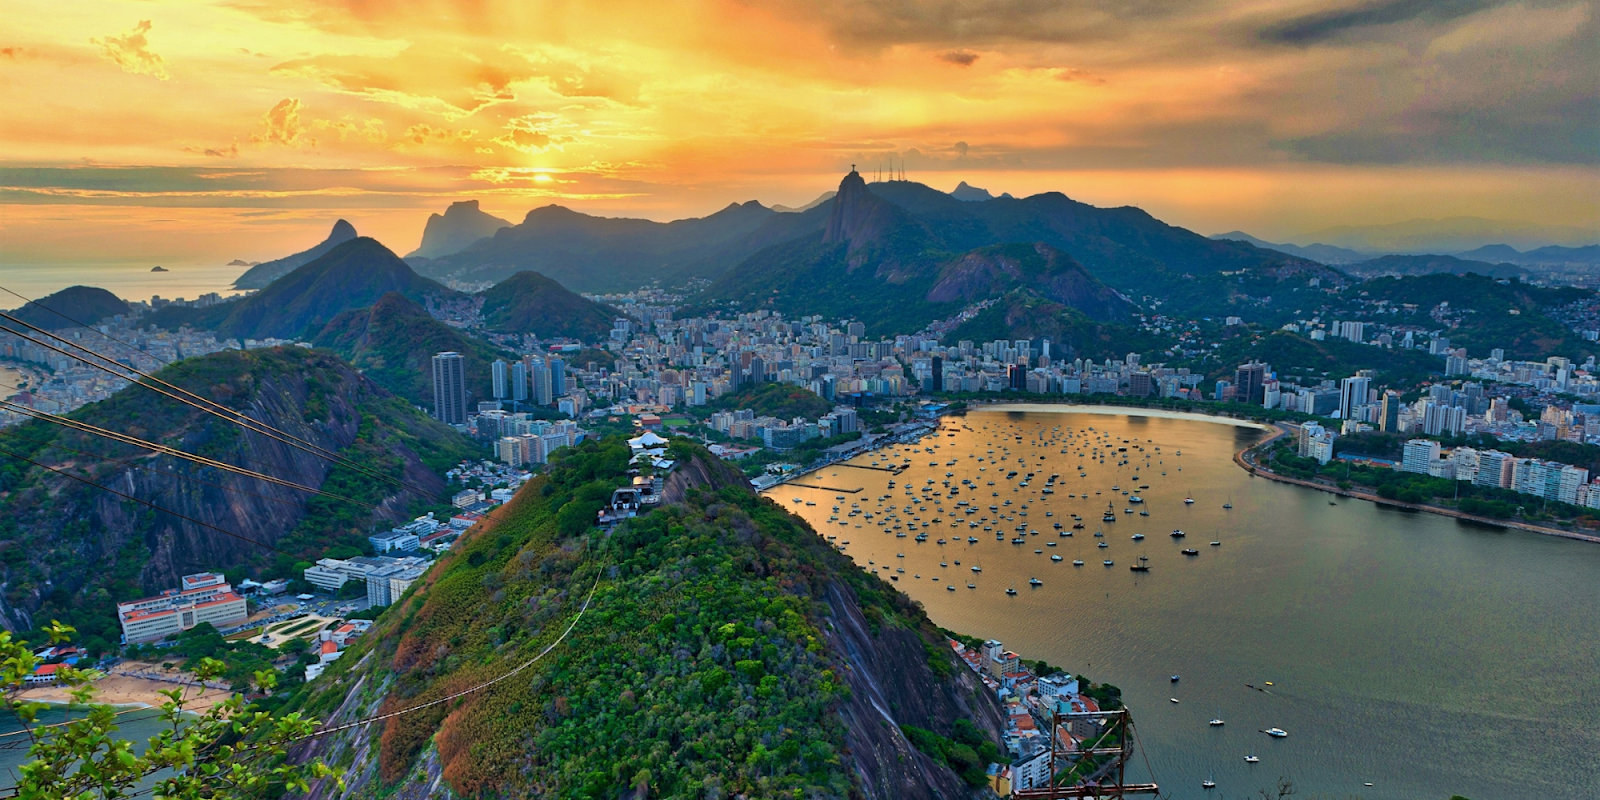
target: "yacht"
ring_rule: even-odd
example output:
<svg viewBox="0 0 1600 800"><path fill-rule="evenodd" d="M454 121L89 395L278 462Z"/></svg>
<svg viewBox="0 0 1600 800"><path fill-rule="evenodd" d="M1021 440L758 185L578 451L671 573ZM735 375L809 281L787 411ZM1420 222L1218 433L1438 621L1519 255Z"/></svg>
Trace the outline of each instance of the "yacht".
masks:
<svg viewBox="0 0 1600 800"><path fill-rule="evenodd" d="M1216 783L1212 778L1208 777L1207 779L1202 782L1202 789L1212 789L1216 787Z"/></svg>
<svg viewBox="0 0 1600 800"><path fill-rule="evenodd" d="M1253 753L1244 757L1244 762L1252 764L1259 763L1260 759L1256 756Z"/></svg>
<svg viewBox="0 0 1600 800"><path fill-rule="evenodd" d="M1008 596L1015 596L1017 593L1014 587L1008 587L1005 592Z"/></svg>
<svg viewBox="0 0 1600 800"><path fill-rule="evenodd" d="M1149 568L1147 564L1148 558L1140 555L1138 562L1134 565L1130 565L1130 571L1137 572L1148 572Z"/></svg>
<svg viewBox="0 0 1600 800"><path fill-rule="evenodd" d="M1190 548L1186 548L1181 551L1183 555L1190 556L1197 556L1199 551L1196 549Z"/></svg>
<svg viewBox="0 0 1600 800"><path fill-rule="evenodd" d="M1029 582L1030 586L1037 587L1042 585L1042 581L1036 578L1030 578Z"/></svg>
<svg viewBox="0 0 1600 800"><path fill-rule="evenodd" d="M1186 533L1180 529L1174 529L1170 535L1172 538L1177 539L1185 537Z"/></svg>
<svg viewBox="0 0 1600 800"><path fill-rule="evenodd" d="M1288 735L1287 732L1280 728L1273 727L1265 730L1264 732L1268 735L1274 738L1284 738Z"/></svg>
<svg viewBox="0 0 1600 800"><path fill-rule="evenodd" d="M1109 567L1114 565L1114 561L1110 559L1103 560L1103 566Z"/></svg>
<svg viewBox="0 0 1600 800"><path fill-rule="evenodd" d="M947 584L947 590L953 592L955 591L955 588L953 584Z"/></svg>
<svg viewBox="0 0 1600 800"><path fill-rule="evenodd" d="M1144 534L1135 534L1130 538L1134 541L1141 541L1146 538Z"/></svg>
<svg viewBox="0 0 1600 800"><path fill-rule="evenodd" d="M1105 542L1101 542L1097 544L1099 548L1108 548L1108 544Z"/></svg>
<svg viewBox="0 0 1600 800"><path fill-rule="evenodd" d="M1074 566L1083 566L1085 562L1081 560L1075 560L1072 562Z"/></svg>
<svg viewBox="0 0 1600 800"><path fill-rule="evenodd" d="M1221 545L1221 541L1211 541L1213 542L1209 542L1210 546L1216 547Z"/></svg>
<svg viewBox="0 0 1600 800"><path fill-rule="evenodd" d="M1057 555L1051 555L1051 560L1054 562L1059 562L1063 560L1061 556Z"/></svg>
<svg viewBox="0 0 1600 800"><path fill-rule="evenodd" d="M1214 718L1208 721L1208 725L1214 727L1220 727L1225 725L1225 721L1220 718Z"/></svg>

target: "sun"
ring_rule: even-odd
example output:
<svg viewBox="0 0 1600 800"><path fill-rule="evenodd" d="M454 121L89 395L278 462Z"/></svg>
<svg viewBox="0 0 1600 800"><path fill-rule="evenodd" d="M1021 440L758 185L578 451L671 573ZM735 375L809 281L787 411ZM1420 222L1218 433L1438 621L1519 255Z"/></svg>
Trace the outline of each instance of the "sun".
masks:
<svg viewBox="0 0 1600 800"><path fill-rule="evenodd" d="M537 183L550 183L554 179L547 173L541 173L537 173L533 176L533 180Z"/></svg>

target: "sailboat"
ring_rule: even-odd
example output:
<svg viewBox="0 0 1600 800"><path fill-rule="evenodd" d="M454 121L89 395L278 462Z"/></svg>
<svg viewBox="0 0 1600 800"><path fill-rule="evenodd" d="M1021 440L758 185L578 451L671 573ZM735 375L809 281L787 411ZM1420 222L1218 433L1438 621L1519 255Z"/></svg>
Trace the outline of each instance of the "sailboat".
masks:
<svg viewBox="0 0 1600 800"><path fill-rule="evenodd" d="M1148 572L1149 568L1147 564L1148 558L1144 556L1139 556L1138 563L1129 566L1131 572Z"/></svg>

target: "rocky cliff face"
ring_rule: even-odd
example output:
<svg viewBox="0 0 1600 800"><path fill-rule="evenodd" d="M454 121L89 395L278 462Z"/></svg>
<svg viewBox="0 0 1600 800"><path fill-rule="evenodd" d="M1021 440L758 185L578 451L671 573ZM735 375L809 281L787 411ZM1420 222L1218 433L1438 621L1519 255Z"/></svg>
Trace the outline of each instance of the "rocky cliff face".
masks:
<svg viewBox="0 0 1600 800"><path fill-rule="evenodd" d="M36 623L35 613L84 617L79 629L116 628L109 604L174 586L182 574L273 562L279 555L262 544L310 558L332 544L359 541L371 521L403 520L415 500L435 501L444 488L443 480L422 461L425 454L464 452L466 445L456 433L425 419L329 354L290 349L279 351L231 351L188 361L162 372L163 377L316 446L354 458L417 489L422 495L375 479L343 477L328 460L135 387L73 414L78 419L313 488L325 487L372 506L328 500L298 490L39 423L22 425L17 434L38 443L30 458L159 506L165 513L38 468L0 476L0 553L4 598L0 626L24 631ZM230 537L190 519L236 534Z"/></svg>
<svg viewBox="0 0 1600 800"><path fill-rule="evenodd" d="M511 223L482 211L477 200L453 202L443 215L431 214L426 223L420 247L406 257L438 258L461 251L480 239L491 236L499 229L509 227Z"/></svg>
<svg viewBox="0 0 1600 800"><path fill-rule="evenodd" d="M867 189L864 179L853 170L842 180L836 195L831 202L831 212L822 239L824 244L848 244L848 259L852 270L866 261L865 251L881 243L896 225L902 222L901 215L893 205L875 195Z"/></svg>

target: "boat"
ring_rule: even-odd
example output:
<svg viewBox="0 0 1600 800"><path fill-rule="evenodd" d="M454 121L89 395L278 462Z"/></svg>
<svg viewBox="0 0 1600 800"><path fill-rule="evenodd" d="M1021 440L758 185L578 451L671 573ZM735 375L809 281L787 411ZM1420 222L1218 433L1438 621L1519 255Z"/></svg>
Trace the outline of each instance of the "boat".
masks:
<svg viewBox="0 0 1600 800"><path fill-rule="evenodd" d="M948 584L946 588L947 588L948 591L955 591L955 588L953 584Z"/></svg>
<svg viewBox="0 0 1600 800"><path fill-rule="evenodd" d="M1097 544L1099 548L1108 548L1108 544L1105 542L1101 542Z"/></svg>
<svg viewBox="0 0 1600 800"><path fill-rule="evenodd" d="M1214 718L1208 721L1208 725L1215 727L1220 727L1225 725L1225 721L1220 718Z"/></svg>
<svg viewBox="0 0 1600 800"><path fill-rule="evenodd" d="M1260 759L1256 756L1253 753L1244 757L1244 762L1252 764L1259 763Z"/></svg>
<svg viewBox="0 0 1600 800"><path fill-rule="evenodd" d="M1171 532L1170 536L1175 539L1186 537L1186 533L1180 529L1176 529Z"/></svg>
<svg viewBox="0 0 1600 800"><path fill-rule="evenodd" d="M1174 674L1170 677L1170 681L1174 683L1179 682L1181 676L1177 674Z"/></svg>
<svg viewBox="0 0 1600 800"><path fill-rule="evenodd" d="M1059 562L1063 560L1061 556L1057 555L1052 555L1050 559L1054 562Z"/></svg>
<svg viewBox="0 0 1600 800"><path fill-rule="evenodd" d="M1190 556L1194 556L1198 555L1199 550L1191 548L1186 548L1181 551L1183 555Z"/></svg>
<svg viewBox="0 0 1600 800"><path fill-rule="evenodd" d="M968 584L967 582L967 588L972 589L976 589L975 584L969 582Z"/></svg>
<svg viewBox="0 0 1600 800"><path fill-rule="evenodd" d="M1181 701L1176 698L1169 698L1170 702L1174 704L1179 704L1180 702Z"/></svg>
<svg viewBox="0 0 1600 800"><path fill-rule="evenodd" d="M1274 738L1284 738L1288 736L1287 732L1280 728L1273 727L1265 730L1264 733Z"/></svg>
<svg viewBox="0 0 1600 800"><path fill-rule="evenodd" d="M1134 565L1130 565L1130 571L1139 572L1148 572L1149 568L1146 562L1148 561L1147 557L1141 556L1140 555L1138 563Z"/></svg>
<svg viewBox="0 0 1600 800"><path fill-rule="evenodd" d="M793 498L792 497L792 502L798 504L802 503L803 502L802 498L797 497Z"/></svg>
<svg viewBox="0 0 1600 800"><path fill-rule="evenodd" d="M1232 509L1233 507L1230 500L1230 502L1225 502L1222 507L1224 509Z"/></svg>
<svg viewBox="0 0 1600 800"><path fill-rule="evenodd" d="M1036 587L1042 585L1042 581L1036 578L1030 578L1029 584Z"/></svg>
<svg viewBox="0 0 1600 800"><path fill-rule="evenodd" d="M1113 560L1109 559L1103 560L1103 565L1109 567L1114 565Z"/></svg>
<svg viewBox="0 0 1600 800"><path fill-rule="evenodd" d="M1211 541L1213 542L1209 542L1210 546L1216 547L1221 545L1221 541Z"/></svg>
<svg viewBox="0 0 1600 800"><path fill-rule="evenodd" d="M1216 783L1212 778L1208 777L1207 779L1203 781L1201 785L1203 789L1212 789L1216 787Z"/></svg>
<svg viewBox="0 0 1600 800"><path fill-rule="evenodd" d="M1005 591L1006 595L1015 596L1017 593L1014 587L1008 587Z"/></svg>
<svg viewBox="0 0 1600 800"><path fill-rule="evenodd" d="M1187 505L1192 505L1195 501L1191 496L1187 496L1183 502Z"/></svg>
<svg viewBox="0 0 1600 800"><path fill-rule="evenodd" d="M1144 534L1135 534L1130 538L1134 541L1141 541L1146 538Z"/></svg>

